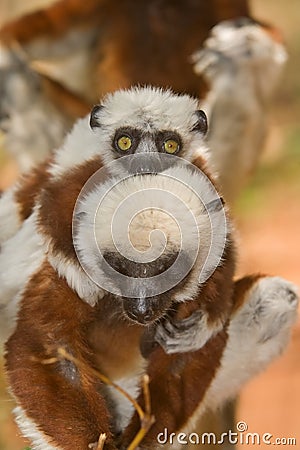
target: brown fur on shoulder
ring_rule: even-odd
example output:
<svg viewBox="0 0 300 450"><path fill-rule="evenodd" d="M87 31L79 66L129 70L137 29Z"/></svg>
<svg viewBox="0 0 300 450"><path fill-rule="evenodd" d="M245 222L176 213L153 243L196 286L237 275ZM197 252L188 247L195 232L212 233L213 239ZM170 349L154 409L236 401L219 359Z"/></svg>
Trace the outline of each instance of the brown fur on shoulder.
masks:
<svg viewBox="0 0 300 450"><path fill-rule="evenodd" d="M59 0L47 8L39 10L24 16L3 26L0 31L0 38L3 43L8 44L15 41L25 44L40 37L46 36L54 38L58 38L71 28L84 25L89 26L93 23L99 21L99 13L103 7L104 1L98 0L86 0L83 2L80 0Z"/></svg>
<svg viewBox="0 0 300 450"><path fill-rule="evenodd" d="M22 222L31 215L36 199L40 192L43 186L47 182L49 175L48 170L50 163L50 159L36 167L30 172L21 177L14 195L16 202L19 207L19 211Z"/></svg>
<svg viewBox="0 0 300 450"><path fill-rule="evenodd" d="M92 174L102 167L102 162L100 157L88 161L80 166L75 167L58 179L50 179L40 197L39 222L39 226L41 231L47 238L51 238L52 248L54 253L59 252L68 258L77 259L73 245L72 236L72 220L73 212L77 198L86 181L90 178Z"/></svg>

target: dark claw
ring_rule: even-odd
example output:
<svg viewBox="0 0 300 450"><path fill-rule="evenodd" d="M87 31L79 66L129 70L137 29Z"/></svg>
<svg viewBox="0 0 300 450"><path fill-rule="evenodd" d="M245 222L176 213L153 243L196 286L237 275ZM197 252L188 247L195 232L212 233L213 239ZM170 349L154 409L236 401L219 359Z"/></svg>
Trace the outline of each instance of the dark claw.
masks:
<svg viewBox="0 0 300 450"><path fill-rule="evenodd" d="M173 322L173 326L179 331L181 332L186 331L190 328L194 326L201 318L203 314L201 311L196 311L189 316L189 317L180 321Z"/></svg>
<svg viewBox="0 0 300 450"><path fill-rule="evenodd" d="M291 303L295 303L293 302L297 301L297 294L293 291L289 289L287 291L287 300Z"/></svg>

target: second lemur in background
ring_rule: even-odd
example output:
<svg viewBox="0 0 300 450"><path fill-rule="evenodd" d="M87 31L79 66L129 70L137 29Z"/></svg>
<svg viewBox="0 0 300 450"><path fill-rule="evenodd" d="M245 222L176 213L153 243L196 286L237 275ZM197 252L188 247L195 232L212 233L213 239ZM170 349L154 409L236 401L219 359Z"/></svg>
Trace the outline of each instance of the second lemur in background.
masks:
<svg viewBox="0 0 300 450"><path fill-rule="evenodd" d="M76 118L84 116L103 95L120 88L146 84L162 87L171 87L176 93L187 93L203 100L202 108L208 114L210 127L208 137L214 171L219 173L223 193L228 201L233 201L256 166L264 141L267 108L286 58L280 35L275 28L251 20L247 2L243 0L229 0L208 4L205 0L178 2L146 0L135 2L127 0L122 2L89 0L83 5L80 1L60 0L47 8L27 15L7 24L0 30L1 58L0 67L1 89L0 115L1 125L6 134L6 146L14 155L23 171L44 159L48 153L60 146L64 135ZM18 43L22 51L18 50L14 43Z"/></svg>

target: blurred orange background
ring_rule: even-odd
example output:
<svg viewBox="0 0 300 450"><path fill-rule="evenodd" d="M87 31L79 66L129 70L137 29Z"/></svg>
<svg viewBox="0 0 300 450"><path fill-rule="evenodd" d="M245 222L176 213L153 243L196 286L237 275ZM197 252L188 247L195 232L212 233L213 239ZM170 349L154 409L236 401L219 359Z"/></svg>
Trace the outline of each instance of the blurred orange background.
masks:
<svg viewBox="0 0 300 450"><path fill-rule="evenodd" d="M277 26L283 31L290 56L282 82L271 110L269 134L260 165L250 184L241 195L234 209L234 214L239 235L239 274L254 272L261 272L284 277L300 286L300 90L300 29L299 25L300 13L300 0L251 0L252 16L267 21ZM276 361L263 373L254 379L244 388L239 401L237 421L247 422L249 432L270 433L276 438L296 438L296 445L283 445L288 449L300 449L300 323L298 322L294 330L290 345L284 355ZM10 412L13 407L13 402L5 391L4 378L0 376L0 450L22 450L26 445L25 441L19 437ZM0 24L7 16L13 16L15 12L51 2L51 0L38 0L23 2L19 0L0 0ZM16 175L16 166L0 147L0 188L10 185ZM266 444L259 445L240 445L240 449L244 448L261 449L267 448Z"/></svg>

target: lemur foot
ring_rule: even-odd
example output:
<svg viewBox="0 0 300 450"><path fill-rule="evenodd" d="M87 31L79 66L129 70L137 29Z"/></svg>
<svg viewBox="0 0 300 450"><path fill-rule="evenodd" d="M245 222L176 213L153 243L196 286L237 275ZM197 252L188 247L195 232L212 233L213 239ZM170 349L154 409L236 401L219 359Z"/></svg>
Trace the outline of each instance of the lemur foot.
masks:
<svg viewBox="0 0 300 450"><path fill-rule="evenodd" d="M217 373L207 400L209 405L213 408L217 406L227 399L234 397L246 381L263 370L272 360L280 355L285 348L289 340L291 329L297 317L298 296L297 289L294 285L279 277L263 277L253 283L238 301L242 301L232 316L227 329L228 337L227 345L223 354L220 369ZM238 287L240 282L236 282Z"/></svg>
<svg viewBox="0 0 300 450"><path fill-rule="evenodd" d="M249 293L249 301L245 303L239 314L240 332L246 331L251 335L251 339L256 341L259 344L273 345L273 341L280 343L281 338L284 345L285 343L285 335L288 339L288 334L291 327L296 318L296 314L298 303L298 295L297 288L291 283L279 277L263 277L254 286Z"/></svg>
<svg viewBox="0 0 300 450"><path fill-rule="evenodd" d="M168 354L175 353L181 353L191 351L195 351L199 349L215 334L222 329L222 323L219 322L213 326L208 324L206 314L201 311L196 311L187 318L182 320L167 320L157 326L155 337L155 341L159 343Z"/></svg>
<svg viewBox="0 0 300 450"><path fill-rule="evenodd" d="M192 56L192 60L196 74L204 76L210 84L218 81L224 83L235 83L238 76L242 76L247 78L247 83L252 79L259 90L259 94L263 99L267 99L272 92L275 86L282 67L287 58L285 48L279 40L279 34L277 30L265 27L249 18L239 18L239 19L221 22L213 28L210 35L204 44L202 50L195 52Z"/></svg>

